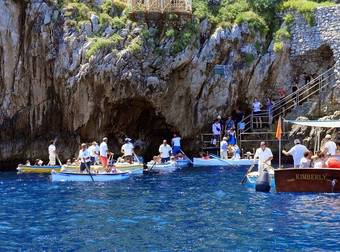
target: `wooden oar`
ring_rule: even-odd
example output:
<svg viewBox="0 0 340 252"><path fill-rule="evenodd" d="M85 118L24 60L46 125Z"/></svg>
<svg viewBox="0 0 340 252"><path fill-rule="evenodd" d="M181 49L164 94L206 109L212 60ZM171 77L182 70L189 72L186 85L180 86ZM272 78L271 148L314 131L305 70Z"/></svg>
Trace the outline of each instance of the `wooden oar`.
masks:
<svg viewBox="0 0 340 252"><path fill-rule="evenodd" d="M217 156L213 154L210 154L208 155L223 162L227 163L232 166L234 165L228 161L224 159L222 159Z"/></svg>
<svg viewBox="0 0 340 252"><path fill-rule="evenodd" d="M254 161L253 163L247 171L240 183L240 184L244 184L246 180L247 176L252 170L254 167L256 162Z"/></svg>
<svg viewBox="0 0 340 252"><path fill-rule="evenodd" d="M92 182L95 182L92 175L90 170L87 165L85 158L84 161L85 167L91 178Z"/></svg>
<svg viewBox="0 0 340 252"><path fill-rule="evenodd" d="M62 164L60 160L58 155L56 155L56 157L60 165L61 167L62 165Z"/></svg>
<svg viewBox="0 0 340 252"><path fill-rule="evenodd" d="M188 159L188 156L181 150L179 151L185 156L188 161L189 159L190 164L194 164L193 163L189 157Z"/></svg>
<svg viewBox="0 0 340 252"><path fill-rule="evenodd" d="M141 163L137 155L133 152L134 156L139 164L140 163Z"/></svg>

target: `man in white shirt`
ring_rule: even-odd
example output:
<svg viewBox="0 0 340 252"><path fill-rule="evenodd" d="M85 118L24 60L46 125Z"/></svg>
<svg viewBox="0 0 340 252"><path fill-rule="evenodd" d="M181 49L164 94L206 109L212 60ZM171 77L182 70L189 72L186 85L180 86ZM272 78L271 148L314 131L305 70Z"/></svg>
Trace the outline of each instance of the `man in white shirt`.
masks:
<svg viewBox="0 0 340 252"><path fill-rule="evenodd" d="M79 159L81 163L80 164L80 171L81 173L85 170L89 171L90 169L91 162L91 158L89 150L88 151L87 146L84 142L82 145L81 143L81 150L79 152Z"/></svg>
<svg viewBox="0 0 340 252"><path fill-rule="evenodd" d="M174 134L171 142L172 146L172 152L174 156L175 154L175 156L181 152L181 137L180 137L175 134Z"/></svg>
<svg viewBox="0 0 340 252"><path fill-rule="evenodd" d="M49 161L48 165L55 166L56 164L56 158L57 154L56 153L56 148L55 143L52 139L50 142L49 148L48 146L49 157Z"/></svg>
<svg viewBox="0 0 340 252"><path fill-rule="evenodd" d="M159 152L161 157L161 162L164 163L169 161L170 159L170 154L172 150L170 146L170 145L167 144L167 140L163 140L163 144L161 144L159 148Z"/></svg>
<svg viewBox="0 0 340 252"><path fill-rule="evenodd" d="M295 139L294 142L295 146L291 148L288 152L284 150L282 152L284 155L289 156L289 155L293 157L294 163L294 168L299 168L300 166L301 159L304 157L304 153L308 151L308 150L305 146L301 144L299 139Z"/></svg>
<svg viewBox="0 0 340 252"><path fill-rule="evenodd" d="M227 138L225 137L223 137L222 141L220 143L220 157L223 159L228 159L228 145Z"/></svg>
<svg viewBox="0 0 340 252"><path fill-rule="evenodd" d="M304 157L300 160L300 164L299 168L311 168L312 166L312 153L311 151L307 151L304 153Z"/></svg>
<svg viewBox="0 0 340 252"><path fill-rule="evenodd" d="M261 172L266 168L272 167L271 166L271 160L273 159L273 155L271 150L269 149L271 148L266 147L266 143L261 141L260 148L257 149L254 156L254 162L257 160L255 159L259 159L258 165L258 169L259 173L263 173Z"/></svg>
<svg viewBox="0 0 340 252"><path fill-rule="evenodd" d="M108 148L107 144L108 138L106 137L104 137L102 143L101 142L99 149L100 149L99 153L100 151L100 159L101 163L105 170L109 169L108 168Z"/></svg>
<svg viewBox="0 0 340 252"><path fill-rule="evenodd" d="M124 156L125 161L130 162L134 161L133 160L134 146L131 142L131 139L129 138L125 138L125 142L121 148L121 152L123 153L123 158Z"/></svg>
<svg viewBox="0 0 340 252"><path fill-rule="evenodd" d="M97 149L97 144L94 140L94 142L92 142L92 145L88 148L88 152L89 150L91 160L91 164L94 165L99 154L99 151Z"/></svg>
<svg viewBox="0 0 340 252"><path fill-rule="evenodd" d="M325 137L326 144L325 142L323 149L325 150L323 151L325 155L333 156L336 155L336 151L337 149L336 145L334 141L332 141L332 136L329 134L328 133Z"/></svg>

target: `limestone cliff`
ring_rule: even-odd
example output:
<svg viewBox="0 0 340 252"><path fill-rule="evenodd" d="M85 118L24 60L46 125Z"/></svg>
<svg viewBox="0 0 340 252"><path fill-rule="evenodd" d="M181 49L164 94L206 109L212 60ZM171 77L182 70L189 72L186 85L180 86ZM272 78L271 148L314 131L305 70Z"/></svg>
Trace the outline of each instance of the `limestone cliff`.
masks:
<svg viewBox="0 0 340 252"><path fill-rule="evenodd" d="M27 157L47 157L46 148L48 139L57 138L61 156L65 158L74 154L80 142L109 136L109 145L116 151L123 138L127 135L142 142L148 151L153 151L163 138L170 137L171 132L177 131L186 139L196 139L197 134L218 114L225 116L237 105L247 110L253 98L271 96L280 87L289 85L303 71L303 67L296 64L296 59L302 59L307 55L309 50L316 50L320 47L305 50L302 58L298 58L299 52L294 40L299 40L298 34L293 37L293 55L290 54L290 43L286 43L282 52L277 54L273 50L273 42L269 43L259 32L254 32L245 24L211 30L207 21L202 21L196 35L190 38L190 44L175 54L169 53L174 45L173 38L159 35L156 25L135 22L128 20L120 30L109 26L99 31L100 19L94 15L79 28L74 27L70 21L72 17L66 15L54 1L40 0L25 1L3 0L0 5L0 158L3 162L21 160ZM91 55L87 52L93 43L92 35L99 33L104 37L119 35L115 45L108 48L100 48ZM315 73L320 73L328 67L319 58L313 62L318 69ZM223 65L223 75L216 74L215 65ZM327 62L335 62L331 48L331 55ZM339 7L335 7L335 15L339 18ZM302 32L293 30L295 34Z"/></svg>

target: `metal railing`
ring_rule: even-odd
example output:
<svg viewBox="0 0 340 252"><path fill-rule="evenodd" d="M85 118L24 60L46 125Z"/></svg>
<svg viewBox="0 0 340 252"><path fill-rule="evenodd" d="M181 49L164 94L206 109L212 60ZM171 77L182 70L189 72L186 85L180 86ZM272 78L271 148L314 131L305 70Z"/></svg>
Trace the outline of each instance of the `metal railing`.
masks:
<svg viewBox="0 0 340 252"><path fill-rule="evenodd" d="M335 77L335 71L334 73L335 66L332 67L319 76L298 89L297 91L293 92L285 97L281 99L273 105L271 112L271 119L274 120L280 116L280 115L284 115L288 112L293 108L301 104L312 96L318 93L320 94L322 90L326 87L332 82L332 78ZM265 117L269 117L269 111L261 111L261 113L254 115L253 113L244 118L240 123L244 123L244 127L239 133L239 137L243 133L248 131L253 128L254 123L254 119L259 118Z"/></svg>

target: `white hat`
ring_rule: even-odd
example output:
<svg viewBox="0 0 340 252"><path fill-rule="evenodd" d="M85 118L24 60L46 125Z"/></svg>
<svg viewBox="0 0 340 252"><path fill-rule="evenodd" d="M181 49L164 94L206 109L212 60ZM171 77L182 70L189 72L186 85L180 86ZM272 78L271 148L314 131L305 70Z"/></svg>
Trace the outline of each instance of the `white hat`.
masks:
<svg viewBox="0 0 340 252"><path fill-rule="evenodd" d="M227 140L227 137L223 137L223 140Z"/></svg>
<svg viewBox="0 0 340 252"><path fill-rule="evenodd" d="M325 137L325 139L331 139L333 137L329 134L328 133Z"/></svg>
<svg viewBox="0 0 340 252"><path fill-rule="evenodd" d="M221 116L219 115L218 114L217 119L221 119Z"/></svg>
<svg viewBox="0 0 340 252"><path fill-rule="evenodd" d="M299 139L295 139L294 142L294 144L300 144L300 140Z"/></svg>
<svg viewBox="0 0 340 252"><path fill-rule="evenodd" d="M108 140L108 138L106 137L104 137L103 140L104 141Z"/></svg>

